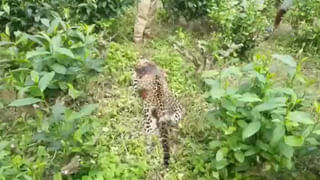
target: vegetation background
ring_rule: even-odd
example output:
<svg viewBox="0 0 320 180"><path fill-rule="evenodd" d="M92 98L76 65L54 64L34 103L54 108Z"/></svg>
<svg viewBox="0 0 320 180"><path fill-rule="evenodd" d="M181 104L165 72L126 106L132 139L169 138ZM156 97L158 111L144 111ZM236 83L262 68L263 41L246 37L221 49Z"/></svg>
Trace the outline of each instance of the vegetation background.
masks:
<svg viewBox="0 0 320 180"><path fill-rule="evenodd" d="M132 41L136 2L132 0L1 0L0 8L0 180L46 180L79 179L83 180L142 179L195 180L213 179L319 179L320 103L320 63L319 59L320 41L320 0L296 1L294 6L286 15L279 29L271 35L267 29L272 25L279 1L270 0L260 4L253 0L242 1L234 0L162 0L163 9L159 9L154 27L155 38L146 43L142 53L167 70L170 86L178 96L188 112L180 127L172 136L172 160L169 169L163 169L161 147L158 142L153 152L147 155L142 128L141 100L135 95L131 86L131 73L140 53Z"/></svg>

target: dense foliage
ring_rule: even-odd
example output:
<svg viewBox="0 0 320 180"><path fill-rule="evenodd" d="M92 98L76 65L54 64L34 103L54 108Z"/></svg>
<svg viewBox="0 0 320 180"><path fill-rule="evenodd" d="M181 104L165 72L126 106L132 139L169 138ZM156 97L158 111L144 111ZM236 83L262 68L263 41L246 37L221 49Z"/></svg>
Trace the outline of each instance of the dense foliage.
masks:
<svg viewBox="0 0 320 180"><path fill-rule="evenodd" d="M208 101L213 104L215 109L209 112L208 117L211 124L221 132L221 136L217 140L211 141L208 145L208 151L215 153L213 167L221 177L240 177L240 172L260 172L277 171L283 168L292 169L294 166L293 157L298 148L305 144L314 145L319 145L318 138L319 127L316 123L320 115L307 112L309 104L304 102L309 100L300 96L291 88L297 76L300 76L297 70L301 64L297 65L290 56L276 55L274 56L284 62L287 68L289 78L287 83L283 83L279 86L276 79L272 77L271 73L268 69L269 60L258 56L256 60L251 64L246 65L242 68L230 67L217 74L216 79L207 79L206 83L210 88L208 95Z"/></svg>
<svg viewBox="0 0 320 180"><path fill-rule="evenodd" d="M94 28L86 25L82 28L71 28L58 18L50 22L43 20L48 28L47 32L42 32L34 35L18 32L16 32L16 42L9 42L1 41L4 43L1 54L6 54L10 64L3 80L9 85L18 90L20 97L31 96L36 98L40 97L44 99L49 94L53 94L56 90L69 91L70 96L74 99L81 94L76 90L74 86L83 87L88 83L88 76L95 72L101 72L103 61L94 59L98 53L95 48L96 38L90 34Z"/></svg>
<svg viewBox="0 0 320 180"><path fill-rule="evenodd" d="M208 14L208 9L212 1L213 0L187 0L189 1L181 0L162 0L164 7L170 14L174 16L178 16L182 15L184 17L188 20L194 19L197 18L202 17Z"/></svg>
<svg viewBox="0 0 320 180"><path fill-rule="evenodd" d="M231 44L233 43L241 46L238 52L243 53L255 47L257 43L261 42L262 37L261 35L265 33L266 26L267 28L270 23L270 20L267 15L262 9L258 9L256 2L252 1L248 1L246 5L239 5L237 0L227 0L223 1L218 1L212 4L209 11L209 16L211 21L216 25L218 29L217 32L221 33L222 39L226 44Z"/></svg>
<svg viewBox="0 0 320 180"><path fill-rule="evenodd" d="M73 0L43 0L45 1L29 0L26 1L22 0L9 1L3 0L0 9L0 22L2 25L0 28L1 31L6 31L7 33L17 31L15 30L27 31L31 32L36 29L39 29L43 24L43 19L50 19L50 20L54 17L60 17L65 20L77 21L89 23L94 23L103 19L113 17L120 14L126 10L128 6L132 5L134 1L132 0L101 0L89 1L81 0L83 1Z"/></svg>
<svg viewBox="0 0 320 180"><path fill-rule="evenodd" d="M0 180L22 179L31 180L52 179L56 180L71 179L91 180L128 179L271 179L319 179L320 112L319 93L319 32L320 5L319 0L298 1L282 21L294 27L290 32L265 42L266 28L272 26L276 10L273 1L265 1L261 7L257 0L240 1L234 0L162 0L165 10L161 12L162 17L177 19L182 16L191 24L206 19L196 25L199 30L181 27L177 30L171 23L160 18L155 21L156 37L146 43L142 51L131 42L136 8L128 8L134 0L2 0L0 7L0 120ZM135 94L131 86L132 69L141 55L147 56L167 71L169 85L185 107L187 113L178 131L172 130L172 160L168 169L163 169L161 147L158 140L152 153L146 152L141 101Z"/></svg>
<svg viewBox="0 0 320 180"><path fill-rule="evenodd" d="M289 11L288 17L289 21L294 27L296 31L295 32L293 40L294 43L297 48L304 48L306 51L311 52L311 51L315 52L319 51L320 43L320 2L319 0L308 0L304 1L296 1L295 5L291 11Z"/></svg>

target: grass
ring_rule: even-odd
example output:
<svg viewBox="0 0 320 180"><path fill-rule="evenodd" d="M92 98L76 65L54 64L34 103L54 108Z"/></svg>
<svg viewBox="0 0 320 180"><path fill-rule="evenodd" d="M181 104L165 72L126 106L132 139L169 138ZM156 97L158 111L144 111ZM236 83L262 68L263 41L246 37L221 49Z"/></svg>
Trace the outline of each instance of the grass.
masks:
<svg viewBox="0 0 320 180"><path fill-rule="evenodd" d="M91 87L89 93L91 101L99 104L98 112L94 115L87 118L82 123L91 125L85 141L81 144L81 148L70 145L70 154L57 154L62 158L57 161L55 153L41 154L52 158L51 167L56 171L60 170L60 165L67 163L70 155L79 153L83 159L83 167L74 178L79 179L98 179L99 175L103 174L107 177L111 177L119 179L166 179L170 180L187 179L208 179L213 176L214 169L210 169L210 159L215 158L215 154L210 154L207 146L209 137L215 137L216 133L205 117L209 108L205 100L202 85L197 76L195 67L181 56L167 40L174 39L177 35L173 28L162 24L158 20L156 26L156 37L145 45L143 55L145 55L167 71L169 79L169 85L185 107L187 113L178 130L174 131L172 138L172 160L169 169L163 169L161 147L158 141L154 150L151 154L146 154L145 139L142 126L143 121L141 100L136 95L131 86L131 76L132 70L140 55L139 51L131 40L132 33L125 27L133 22L134 14L131 10L127 15L116 21L116 29L126 29L115 37L116 42L109 43L106 55L107 66L105 68L105 72L93 80L88 86ZM304 56L313 57L310 62L305 68L307 75L315 78L319 77L319 69L312 65L318 63L313 55L299 54L288 46L287 39L291 36L283 36L280 34L261 44L252 52L268 55L276 53L290 54L299 59ZM29 125L34 122L30 119L21 117L14 122L14 129L10 128L6 138L23 139L19 144L22 148L30 145L22 138L31 138L31 132L36 132ZM25 159L30 152L22 152L27 156L23 157L14 156L17 164L20 157ZM320 87L319 79L317 79L312 91ZM6 129L11 123L2 123L0 129ZM40 153L39 149L34 151ZM114 32L106 32L112 34Z"/></svg>

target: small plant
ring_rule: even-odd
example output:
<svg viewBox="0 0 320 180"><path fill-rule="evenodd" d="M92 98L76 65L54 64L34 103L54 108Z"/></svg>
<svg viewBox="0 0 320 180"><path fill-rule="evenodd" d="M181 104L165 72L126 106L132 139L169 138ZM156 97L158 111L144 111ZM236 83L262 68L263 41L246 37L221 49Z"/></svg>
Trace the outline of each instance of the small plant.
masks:
<svg viewBox="0 0 320 180"><path fill-rule="evenodd" d="M222 177L238 177L257 173L263 176L266 172L273 171L277 171L283 168L292 169L294 166L293 158L297 149L302 147L306 144L316 145L319 142L311 136L318 133L314 114L307 112L303 106L304 98L299 96L290 86L296 76L292 73L298 67L291 57L277 55L274 57L279 59L290 67L289 76L289 83L283 83L281 87L277 86L273 79L273 75L269 70L269 60L265 58L257 56L255 61L241 68L234 67L230 67L217 74L216 78L212 79L206 79L206 83L209 87L208 96L208 100L212 105L214 110L208 112L208 119L215 127L221 133L217 139L209 143L210 151L215 154L213 162L213 166L216 171Z"/></svg>
<svg viewBox="0 0 320 180"><path fill-rule="evenodd" d="M47 32L41 32L34 35L18 32L16 32L16 42L8 42L8 48L18 53L10 57L11 68L9 67L5 77L5 82L9 84L19 91L20 97L26 97L40 98L44 101L47 96L52 96L54 92L67 92L74 99L78 97L82 93L75 88L85 89L86 85L89 80L91 75L93 75L97 72L101 72L103 67L103 61L95 59L98 53L95 48L95 37L89 34L93 31L93 26L84 26L81 28L69 28L64 22L59 19L51 21L43 19L48 28ZM39 99L28 99L28 101L18 100L18 105L26 105L31 103L39 102ZM16 102L10 105L17 105Z"/></svg>
<svg viewBox="0 0 320 180"><path fill-rule="evenodd" d="M288 19L290 23L295 29L295 33L293 39L294 45L299 49L303 48L307 52L319 52L320 40L320 0L306 0L304 1L296 1L294 6L288 13L287 19ZM290 43L291 44L292 40Z"/></svg>
<svg viewBox="0 0 320 180"><path fill-rule="evenodd" d="M210 8L209 12L209 16L211 20L216 26L221 34L223 38L222 44L230 46L232 43L241 46L237 52L243 55L249 50L253 48L256 44L262 38L261 35L269 23L268 20L268 14L264 14L263 9L258 9L256 2L248 1L247 4L241 4L237 1L231 0L231 1L228 0L224 1L217 1L213 2ZM269 6L269 4L265 4L265 6Z"/></svg>
<svg viewBox="0 0 320 180"><path fill-rule="evenodd" d="M188 1L182 0L162 0L162 3L167 11L169 12L167 13L174 15L175 17L179 17L181 15L188 20L190 20L196 18L202 17L207 15L208 11L211 1L209 0L186 0Z"/></svg>
<svg viewBox="0 0 320 180"><path fill-rule="evenodd" d="M66 21L84 22L92 24L104 18L109 18L114 17L123 13L123 12L135 2L132 0L97 0L93 1L77 0L44 0L40 1L34 0L3 0L0 6L0 23L3 25L0 27L0 31L13 38L13 33L18 30L31 33L39 30L45 28L43 24L43 19L47 19L62 18Z"/></svg>

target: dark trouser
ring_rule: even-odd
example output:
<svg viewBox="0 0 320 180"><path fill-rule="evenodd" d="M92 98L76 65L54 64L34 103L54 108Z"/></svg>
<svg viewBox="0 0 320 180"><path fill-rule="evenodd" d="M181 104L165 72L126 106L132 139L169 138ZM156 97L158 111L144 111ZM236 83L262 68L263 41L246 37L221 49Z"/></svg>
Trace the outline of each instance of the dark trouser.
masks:
<svg viewBox="0 0 320 180"><path fill-rule="evenodd" d="M291 7L293 3L293 0L284 0L281 5L279 11L278 11L276 16L275 18L274 29L277 29L283 17L286 13Z"/></svg>

